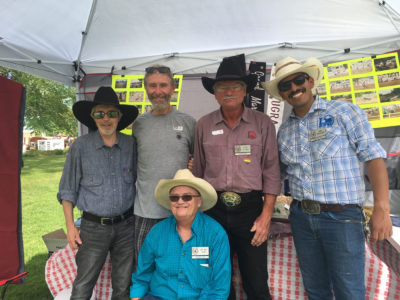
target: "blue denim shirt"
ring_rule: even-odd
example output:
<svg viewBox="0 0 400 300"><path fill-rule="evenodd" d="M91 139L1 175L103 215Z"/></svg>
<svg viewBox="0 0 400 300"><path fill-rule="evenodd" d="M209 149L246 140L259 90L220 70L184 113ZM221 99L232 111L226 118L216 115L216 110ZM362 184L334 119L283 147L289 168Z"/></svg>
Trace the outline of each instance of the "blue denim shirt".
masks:
<svg viewBox="0 0 400 300"><path fill-rule="evenodd" d="M318 201L322 203L357 204L362 205L365 195L365 188L363 176L360 167L360 162L364 162L379 158L385 158L387 154L376 140L371 126L364 111L356 105L343 101L327 101L317 96L307 114L302 118L297 117L293 112L280 128L278 134L278 143L280 159L285 168L285 172L289 180L290 190L293 198L299 200L306 199ZM311 135L318 132L317 137Z"/></svg>
<svg viewBox="0 0 400 300"><path fill-rule="evenodd" d="M155 225L147 236L139 254L137 270L132 276L132 285L130 291L130 297L142 297L149 293L162 299L183 299L224 300L228 298L230 287L231 273L229 241L226 232L218 222L198 211L191 227L192 237L183 244L179 234L176 229L176 219L171 216ZM200 252L208 249L208 255L202 256L196 255L196 251Z"/></svg>
<svg viewBox="0 0 400 300"><path fill-rule="evenodd" d="M133 206L135 194L136 168L136 144L134 138L117 132L117 142L111 148L105 145L98 131L95 131L80 137L72 144L67 156L59 186L59 191L57 195L58 201L67 200L71 202L79 209L99 216L110 217L121 214Z"/></svg>

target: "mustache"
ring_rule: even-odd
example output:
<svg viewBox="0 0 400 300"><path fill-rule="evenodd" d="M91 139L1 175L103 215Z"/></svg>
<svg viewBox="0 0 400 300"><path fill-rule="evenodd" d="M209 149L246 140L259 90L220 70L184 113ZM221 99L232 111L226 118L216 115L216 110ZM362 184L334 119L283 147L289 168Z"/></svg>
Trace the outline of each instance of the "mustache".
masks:
<svg viewBox="0 0 400 300"><path fill-rule="evenodd" d="M288 97L291 98L296 94L300 92L305 93L306 89L304 88L300 88L302 89L298 89L290 93Z"/></svg>
<svg viewBox="0 0 400 300"><path fill-rule="evenodd" d="M236 97L234 96L227 96L223 98L223 100L236 99Z"/></svg>

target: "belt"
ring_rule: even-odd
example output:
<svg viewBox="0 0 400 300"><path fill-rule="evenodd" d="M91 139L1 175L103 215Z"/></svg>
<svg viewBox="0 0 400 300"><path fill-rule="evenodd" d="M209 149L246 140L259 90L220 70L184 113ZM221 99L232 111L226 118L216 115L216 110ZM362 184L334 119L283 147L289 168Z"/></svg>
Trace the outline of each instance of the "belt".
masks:
<svg viewBox="0 0 400 300"><path fill-rule="evenodd" d="M361 207L357 204L347 204L343 205L339 204L322 204L316 201L312 200L302 200L304 201L304 205L302 205L302 201L297 200L293 199L292 203L298 207L302 207L304 211L310 213L314 214L318 214L320 212L338 212L342 211L346 208L357 207ZM319 212L314 210L315 206L318 208L319 205ZM313 204L310 205L309 202Z"/></svg>
<svg viewBox="0 0 400 300"><path fill-rule="evenodd" d="M244 200L247 202L249 198L254 197L258 195L262 195L260 191L256 191L252 191L247 193L239 193L227 191L217 191L218 197L219 200L228 208L232 208L236 206L239 206L243 201Z"/></svg>
<svg viewBox="0 0 400 300"><path fill-rule="evenodd" d="M82 215L82 218L86 220L98 223L102 225L109 225L116 224L132 216L133 216L133 209L132 207L129 209L121 215L116 216L112 217L101 217L84 211Z"/></svg>

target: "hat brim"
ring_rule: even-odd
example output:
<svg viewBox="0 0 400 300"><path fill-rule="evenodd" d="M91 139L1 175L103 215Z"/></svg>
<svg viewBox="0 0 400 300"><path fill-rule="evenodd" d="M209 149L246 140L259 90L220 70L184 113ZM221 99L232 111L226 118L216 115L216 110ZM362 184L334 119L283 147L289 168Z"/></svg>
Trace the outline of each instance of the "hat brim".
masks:
<svg viewBox="0 0 400 300"><path fill-rule="evenodd" d="M310 58L301 66L297 68L290 70L291 71L280 75L273 79L267 82L261 82L262 87L266 90L269 96L276 99L283 100L279 93L278 85L281 80L287 77L297 73L305 73L314 79L314 86L312 92L314 93L319 84L323 77L324 72L322 63L318 59Z"/></svg>
<svg viewBox="0 0 400 300"><path fill-rule="evenodd" d="M214 188L206 181L200 178L191 178L189 179L164 179L160 180L155 189L154 196L158 203L166 209L171 210L169 195L171 189L177 186L188 186L193 188L197 190L201 195L202 199L202 203L198 211L205 211L213 207L217 202L217 194Z"/></svg>
<svg viewBox="0 0 400 300"><path fill-rule="evenodd" d="M245 82L247 86L246 91L246 93L249 93L254 90L255 87L257 83L257 76L254 74L250 74L248 75L243 77L233 76L223 76L216 79L206 77L202 77L202 82L203 86L209 93L214 94L214 86L216 82L225 81L241 81Z"/></svg>
<svg viewBox="0 0 400 300"><path fill-rule="evenodd" d="M109 103L111 104L103 103L96 103L92 101L88 101L84 100L85 101L80 101L76 102L73 106L73 112L77 120L89 128L93 130L98 130L95 122L91 116L91 111L94 106L99 105L112 105L118 108L121 112L122 116L118 124L117 129L119 131L125 128L133 122L137 118L138 114L138 109L134 106L128 105L124 105Z"/></svg>

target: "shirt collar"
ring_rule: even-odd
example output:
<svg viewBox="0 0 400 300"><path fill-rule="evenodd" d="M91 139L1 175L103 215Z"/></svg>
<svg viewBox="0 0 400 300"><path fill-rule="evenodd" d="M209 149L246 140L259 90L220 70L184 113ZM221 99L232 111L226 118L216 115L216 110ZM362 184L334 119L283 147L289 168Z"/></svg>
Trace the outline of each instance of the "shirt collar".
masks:
<svg viewBox="0 0 400 300"><path fill-rule="evenodd" d="M319 110L326 110L327 108L327 101L325 101L317 95L316 95L313 103L306 115L306 116L309 114ZM294 109L293 108L290 114L290 118L299 118L295 115L294 110Z"/></svg>
<svg viewBox="0 0 400 300"><path fill-rule="evenodd" d="M106 146L103 141L98 130L94 131L96 132L93 132L94 136L94 140L95 148L98 149L99 149ZM120 140L121 142L120 135L122 133L117 132L117 140L114 146L120 147Z"/></svg>
<svg viewBox="0 0 400 300"><path fill-rule="evenodd" d="M201 228L201 223L200 225L201 219L200 213L198 210L192 224L191 229L193 235L197 235L197 234ZM174 216L172 214L171 216L173 220L173 225L175 228L176 231L177 222Z"/></svg>
<svg viewBox="0 0 400 300"><path fill-rule="evenodd" d="M241 120L245 121L245 122L249 123L250 116L249 115L249 108L245 107L243 103L242 105L243 107L243 111L241 116ZM220 108L217 112L215 120L215 124L217 124L223 122L224 122L224 120L221 107Z"/></svg>

